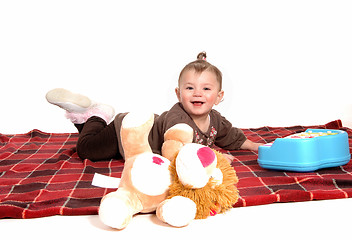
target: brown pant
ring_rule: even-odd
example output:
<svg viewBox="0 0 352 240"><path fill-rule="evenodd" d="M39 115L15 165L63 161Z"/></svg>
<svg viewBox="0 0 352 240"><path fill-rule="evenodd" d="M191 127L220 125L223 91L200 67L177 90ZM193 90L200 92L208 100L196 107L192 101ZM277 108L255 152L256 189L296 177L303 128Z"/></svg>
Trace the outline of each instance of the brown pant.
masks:
<svg viewBox="0 0 352 240"><path fill-rule="evenodd" d="M94 116L88 119L86 123L82 124L75 124L75 125L79 132L79 138L77 144L77 153L80 158L84 159L88 159L92 161L98 161L114 159L120 159L122 158L118 150L118 142L115 127L113 122L108 125L106 123L103 119Z"/></svg>

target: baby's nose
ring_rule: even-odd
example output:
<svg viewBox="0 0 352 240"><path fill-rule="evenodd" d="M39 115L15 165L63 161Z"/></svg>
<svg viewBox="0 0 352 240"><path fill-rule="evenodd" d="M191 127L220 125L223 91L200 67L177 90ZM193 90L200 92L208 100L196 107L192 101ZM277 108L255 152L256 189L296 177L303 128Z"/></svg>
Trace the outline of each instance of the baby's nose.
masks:
<svg viewBox="0 0 352 240"><path fill-rule="evenodd" d="M193 95L196 96L202 96L202 91L197 89L195 89Z"/></svg>

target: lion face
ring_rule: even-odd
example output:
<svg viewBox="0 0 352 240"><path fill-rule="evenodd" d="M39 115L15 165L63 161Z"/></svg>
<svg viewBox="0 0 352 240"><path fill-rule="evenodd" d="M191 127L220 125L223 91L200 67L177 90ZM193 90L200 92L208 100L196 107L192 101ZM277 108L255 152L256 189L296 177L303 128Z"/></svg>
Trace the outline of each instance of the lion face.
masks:
<svg viewBox="0 0 352 240"><path fill-rule="evenodd" d="M221 213L231 208L238 201L238 192L236 186L238 179L235 170L230 165L226 159L221 153L202 145L191 143L193 144L186 144L180 151L176 157L171 163L169 168L172 176L172 182L169 188L169 198L176 196L181 196L186 197L194 201L197 206L197 210L196 219L203 219L209 216L217 213Z"/></svg>

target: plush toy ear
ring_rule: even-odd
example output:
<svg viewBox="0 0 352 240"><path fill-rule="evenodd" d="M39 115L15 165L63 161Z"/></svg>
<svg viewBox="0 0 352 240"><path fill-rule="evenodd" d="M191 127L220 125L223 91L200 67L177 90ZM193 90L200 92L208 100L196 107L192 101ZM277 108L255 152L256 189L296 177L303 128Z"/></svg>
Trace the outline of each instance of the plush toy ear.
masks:
<svg viewBox="0 0 352 240"><path fill-rule="evenodd" d="M193 130L188 124L182 123L180 123L175 125L166 131L164 135L164 141L171 140L173 140L181 142L184 144L189 143L191 143L193 139Z"/></svg>
<svg viewBox="0 0 352 240"><path fill-rule="evenodd" d="M171 160L175 159L175 156L184 145L193 141L193 130L189 125L182 123L175 125L166 131L164 135L164 142L162 148L162 155L171 161Z"/></svg>

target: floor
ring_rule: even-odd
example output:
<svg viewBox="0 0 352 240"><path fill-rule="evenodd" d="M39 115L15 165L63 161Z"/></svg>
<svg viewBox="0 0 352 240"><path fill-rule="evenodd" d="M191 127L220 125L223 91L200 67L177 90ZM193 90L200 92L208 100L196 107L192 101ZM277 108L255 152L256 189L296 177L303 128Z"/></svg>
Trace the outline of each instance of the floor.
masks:
<svg viewBox="0 0 352 240"><path fill-rule="evenodd" d="M57 216L34 219L0 219L0 226L1 235L8 236L12 239L25 239L29 237L34 237L38 240L52 238L59 239L68 238L93 239L97 238L114 239L122 239L119 237L128 237L132 239L157 236L157 238L180 239L196 234L195 238L212 239L221 236L242 239L296 239L300 238L305 239L311 238L318 239L337 239L348 236L350 230L352 207L352 199L338 199L321 201L290 203L283 203L249 207L235 208L224 214L217 215L204 220L195 220L188 226L181 228L174 228L160 222L154 214L136 215L129 226L123 230L115 230L105 226L100 222L98 216Z"/></svg>

